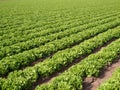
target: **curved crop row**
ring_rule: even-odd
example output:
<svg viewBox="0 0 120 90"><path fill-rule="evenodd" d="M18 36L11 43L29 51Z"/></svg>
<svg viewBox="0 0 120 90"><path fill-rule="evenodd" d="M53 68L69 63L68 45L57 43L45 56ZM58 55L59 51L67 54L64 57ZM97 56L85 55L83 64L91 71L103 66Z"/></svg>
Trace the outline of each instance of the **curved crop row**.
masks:
<svg viewBox="0 0 120 90"><path fill-rule="evenodd" d="M5 58L3 57L9 56L22 52L26 50L31 50L29 49L40 47L40 45L42 45L46 44L46 43L57 39L58 40L65 37L66 35L66 37L71 35L74 34L78 33L83 31L83 33L86 29L94 27L95 29L95 25L97 29L98 28L101 26L96 26L100 24L103 25L106 23L108 24L105 25L109 25L108 23L112 23L114 22L112 21L116 19L116 17L114 18L109 18L104 20L104 19L100 21L98 21L91 23L80 26L73 28L69 29L71 30L66 30L62 32L57 33L46 36L41 37L30 40L25 42L21 42L13 45L4 47L0 49L0 54L1 52L0 57L0 59Z"/></svg>
<svg viewBox="0 0 120 90"><path fill-rule="evenodd" d="M113 73L112 77L111 77L106 81L102 83L98 89L99 90L119 90L120 88L120 68L117 68L115 72ZM120 42L119 41L119 43L120 43Z"/></svg>
<svg viewBox="0 0 120 90"><path fill-rule="evenodd" d="M43 33L44 32L45 33L46 30L47 32L52 29L54 30L55 29L60 29L61 26L61 30L63 26L64 28L66 26L67 28L68 25L77 21L77 22L81 20L78 18L74 19L76 18L70 19L72 18L69 19L66 21L60 19L61 21L58 22L54 24L52 23L45 25L41 25L43 26L40 25L41 23L38 23L38 26L33 26L35 25L34 24L32 25L33 27L27 30L26 29L22 29L25 31L20 30L17 28L19 30L17 30L13 32L11 31L9 36L7 33L0 37L0 40L8 39L13 37L14 40L15 36L17 38L23 38L27 35L31 36L29 35L33 34L33 35L37 34L38 31L39 33L42 32ZM42 27L40 27L38 28L39 25L40 26ZM45 34L42 34L42 36L43 35ZM62 22L64 21L64 23ZM45 22L41 22L43 23ZM26 25L25 27L27 27ZM24 32L24 36L23 34Z"/></svg>
<svg viewBox="0 0 120 90"><path fill-rule="evenodd" d="M23 22L19 22L22 21L21 18L23 19L23 18L26 19L26 17L27 17L27 19L26 22L24 22L25 25L26 25L26 22L28 23L29 22L30 24L35 24L38 21L42 20L43 18L45 19L43 21L46 21L46 18L48 20L48 23L50 21L52 21L62 17L64 18L66 17L66 18L70 16L72 16L72 15L74 16L76 16L76 14L73 15L73 13L71 14L71 10L66 10L66 9L64 9L62 10L60 9L60 11L59 12L57 11L58 13L56 13L56 10L55 13L53 14L53 11L52 12L50 11L49 12L46 12L46 14L43 13L40 13L39 12L35 14L36 15L36 17L33 16L28 14L30 14L30 12L25 12L28 15L26 17L24 15L21 15L21 13L18 12L16 14L18 14L20 18L21 17L20 19L15 19L15 16L14 15L10 15L9 18L5 19L9 21L5 23L3 23L3 27L6 27L7 25L6 24L11 24L12 27L14 26L14 24L18 24L18 25L20 24L23 23ZM89 8L87 11L89 11L89 13L85 13L86 15L89 14L89 15L92 15L92 14L106 13L106 11L105 10L102 10L102 11L101 10L96 10L96 11L94 11L94 13L93 12L90 12ZM84 14L80 12L80 10L78 10L79 11L80 15L77 16L80 16ZM4 13L4 19L3 19L3 22L6 17L5 17L5 13ZM113 12L114 13L116 11L117 12L117 10L114 10L114 12L111 10L111 12ZM32 17L30 20L28 20L28 17ZM9 27L4 30L3 31L10 29ZM29 27L29 24L26 27ZM54 18L54 15L55 15L55 18ZM52 18L52 19L49 19L49 18ZM31 19L33 20L31 21ZM13 21L12 23L11 21ZM17 28L19 28L18 26ZM60 13L61 13L61 16ZM76 11L74 10L74 11ZM62 13L61 12L62 11ZM96 13L96 12L98 12ZM90 13L92 13L90 14ZM62 14L64 14L62 15ZM38 16L40 16L38 17ZM77 10L77 9L76 9ZM66 11L65 10L66 10ZM73 11L73 10L72 10ZM82 11L83 12L83 11ZM1 12L2 13L2 12ZM51 12L51 13L50 12ZM19 13L19 14L18 13ZM34 15L34 14L33 14ZM49 15L50 15L50 16ZM85 15L84 15L85 16ZM64 17L63 16L64 16ZM18 17L17 17L18 18ZM41 18L40 18L41 17ZM1 21L2 22L2 21ZM29 21L30 21L30 22ZM9 25L8 25L9 26ZM23 25L22 25L23 26Z"/></svg>
<svg viewBox="0 0 120 90"><path fill-rule="evenodd" d="M10 32L10 33L9 37L8 34L5 34L2 36L0 38L3 42L4 39L10 39L8 38L17 40L19 37L19 40L14 43L21 41L26 41L27 40L25 36L27 35L28 36L27 39L29 36L29 39L37 37L42 36L55 32L59 32L61 28L61 32L63 29L67 29L67 27L70 28L67 26L71 25L69 26L73 25L70 23L78 22L79 21L80 23L80 19L79 18L77 19L74 18L73 20L69 19L67 22L66 20L63 24L63 20L58 22L59 23L52 24L51 22L51 25L46 25L42 27L39 28L35 27L35 29L25 30L23 31L19 30L15 32ZM40 26L39 23L38 26ZM81 23L82 25L82 20Z"/></svg>
<svg viewBox="0 0 120 90"><path fill-rule="evenodd" d="M71 20L71 19L67 21L64 23L63 23L63 19L61 22L55 23L55 25L52 24L51 26L49 25L47 25L51 27L52 28L48 28L46 25L45 28L41 28L43 27L36 29L32 30L34 29L27 30L21 31L17 30L16 34L15 32L9 33L9 36L8 34L4 34L4 35L0 37L1 42L7 42L4 44L1 45L6 45L6 46L10 44L8 44L7 43L8 42L11 44L9 45L19 42L24 41L34 38L47 35L49 34L58 32L63 31L67 29L71 29L70 28L85 24L89 22L89 23L95 21L96 19L96 21L101 19L108 18L114 16L119 15L119 13L114 13L116 14L109 14L105 16L102 15L101 17L97 17L92 19L87 18L89 19L85 18L85 19L80 18L73 20L75 19ZM64 24L62 26L59 24ZM22 34L24 33L24 35ZM27 34L27 38L26 36ZM78 23L75 23L76 22ZM76 24L73 24L74 23Z"/></svg>
<svg viewBox="0 0 120 90"><path fill-rule="evenodd" d="M36 31L33 31L33 29L38 30L42 29L40 28L45 29L50 28L58 25L62 25L63 23L62 24L63 20L65 22L71 20L82 18L83 18L87 17L83 15L81 16L75 16L77 17L70 16L65 18L65 17L62 18L61 16L61 19L57 19L57 21L55 17L54 19L49 21L45 20L46 21L39 21L34 23L30 21L31 22L26 21L28 22L22 25L22 26L18 28L18 27L11 29L6 30L2 30L0 33L1 35L8 34L6 33L11 32L11 34L15 34L13 33L28 31L30 33L31 31L31 33Z"/></svg>
<svg viewBox="0 0 120 90"><path fill-rule="evenodd" d="M76 65L73 66L59 76L53 79L50 83L46 84L44 84L40 86L37 87L36 90L57 90L61 89L62 90L62 89L69 90L82 90L82 81L84 77L98 76L101 69L105 67L107 64L112 63L112 61L118 58L120 53L120 39L117 40L111 44L109 45L105 48L104 48L99 52L95 54L92 54ZM111 88L106 82L106 88L100 89L101 90L113 90L117 89L118 90L119 88L118 83L119 83L118 79L119 77L120 79L119 74L117 74L115 75L116 79L114 79L113 80L111 83ZM114 80L115 80L117 81L115 82ZM119 71L120 73L120 70ZM109 84L109 81L108 82ZM114 86L115 85L117 86Z"/></svg>
<svg viewBox="0 0 120 90"><path fill-rule="evenodd" d="M16 18L15 15L10 15L11 16L6 18L4 17L4 19L1 19L2 24L0 25L0 27L2 30L6 30L7 32L12 31L10 29L16 29L19 28L20 26L28 25L27 27L28 28L28 27L30 28L32 26L32 24L36 24L36 21L37 23L44 22L45 21L46 23L43 23L44 25L49 24L52 21L53 22L54 19L54 23L53 24L58 21L57 20L59 20L59 18L64 18L67 17L69 15L70 16L70 12L64 10L64 11L62 11L62 13L65 13L65 15L62 15L63 16L59 15L60 14L55 12L54 14L52 13L50 14L50 15L47 14L47 17L45 17L45 14L43 13L43 15L41 14L41 15L39 15L39 18L36 17L33 17L31 16L32 14L30 15L30 13L28 13L29 14L28 16L30 17L31 16L32 18L30 19L30 20L27 20L27 24L23 21L23 18L25 19L25 18L27 19L28 17L26 18L25 16L19 14L19 17L17 16ZM29 27L29 24L31 25L30 27ZM31 22L31 19L33 19ZM52 16L51 14L53 14ZM36 20L35 18L37 18ZM59 11L59 12L61 12ZM38 16L38 14L37 15ZM40 18L40 17L42 17ZM53 11L52 11L53 12ZM50 13L50 12L49 12ZM58 15L57 14L58 14ZM34 18L34 19L33 18ZM6 22L6 23L5 23Z"/></svg>
<svg viewBox="0 0 120 90"><path fill-rule="evenodd" d="M11 40L5 40L8 41L12 41L10 42L15 41L12 43L15 43L28 40L29 39L45 35L56 32L59 32L61 29L61 31L72 28L73 27L80 25L84 25L83 24L97 20L101 19L99 18L104 18L102 19L107 18L113 16L119 15L119 13L113 13L115 14L111 13L113 14L107 14L107 16L103 16L103 14L98 17L92 19L88 18L85 18L85 16L81 18L77 18L72 20L71 19L67 19L69 20L63 23L63 20L60 19L61 21L57 23L51 25L47 25L51 27L49 29L47 26L38 28L33 30L34 29L26 30L22 29L25 31L17 30L17 32L10 32L8 36L8 34L5 34L2 36L0 38L1 41L5 42L4 40L8 38L9 39ZM73 24L74 22L78 22L77 23ZM30 37L28 38L26 38L26 37L27 34L27 37ZM40 25L39 23L38 25ZM62 27L61 25L62 23ZM41 35L40 33L41 31ZM24 32L24 36L23 34Z"/></svg>
<svg viewBox="0 0 120 90"><path fill-rule="evenodd" d="M106 31L107 32L102 33L95 37L91 39L87 40L80 44L72 48L67 49L59 52L54 55L53 57L48 59L41 63L39 63L32 67L29 67L23 70L15 71L9 74L7 79L6 79L1 87L3 88L1 89L8 89L6 88L17 90L24 90L22 89L26 90L31 87L32 83L36 82L38 78L46 77L59 70L64 66L66 66L70 63L74 61L74 59L78 58L79 57L84 56L84 55L92 53L93 50L98 47L102 45L110 40L114 38L119 38L120 36L120 27L119 29L115 29ZM88 63L87 65L88 66L84 69L89 70L88 71L93 69L87 69L86 68L88 67L89 68L89 67ZM111 54L110 52L111 57L115 56L114 55L113 53ZM83 70L83 68L79 70L77 71ZM82 63L83 66L86 64ZM119 47L114 47L117 48ZM97 72L92 72L95 73ZM92 63L91 65L93 65ZM80 80L79 82L81 82ZM55 84L54 85L55 87Z"/></svg>
<svg viewBox="0 0 120 90"><path fill-rule="evenodd" d="M43 30L36 33L31 34L27 35L27 38L26 35L24 35L21 37L18 36L18 38L17 37L14 37L10 39L6 39L4 38L4 41L1 41L1 47L5 45L6 46L13 44L18 42L25 41L31 39L32 38L40 37L40 36L48 35L52 33L56 33L61 31L63 31L67 29L69 29L65 25L64 26L60 26L61 27L55 28L55 29L48 29L48 30ZM83 23L85 24L86 22L88 22L88 20L87 21L85 20L85 21L82 21L80 23L77 22L77 23L74 24L71 24L69 27L70 28L80 25ZM89 23L92 21L96 21L100 19L100 20L105 18L109 18L111 15L108 16L104 16L104 17L93 18L95 19L89 20L90 22ZM113 14L114 17L116 14ZM26 33L24 32L24 34ZM33 30L34 31L34 30ZM23 33L23 32L22 32ZM8 36L8 35L7 35Z"/></svg>
<svg viewBox="0 0 120 90"><path fill-rule="evenodd" d="M27 21L28 25L31 24L35 24L36 22L43 21L47 21L47 22L59 20L59 18L63 18L64 19L68 17L72 16L71 13L71 11L69 10L64 9L64 10L57 11L55 10L56 11L51 11L44 13L40 14L42 13L37 13L37 15L38 16L34 17L31 15L28 16L27 14L27 19L28 17L32 17L30 18L33 19L31 23L31 19L28 23L28 19ZM16 18L15 15L10 15L9 17L5 17L4 15L4 19L1 18L2 25L1 23L0 28L7 30L6 29L8 30L9 29L15 28L13 29L18 28L20 28L15 26L19 25L18 26L23 24L24 26L25 22L24 24L22 20L23 18L26 19L26 17L23 15L19 14L19 18L18 15ZM77 16L79 16L84 15L80 12L78 13L81 14ZM104 13L105 13L105 11L101 11ZM114 10L113 14L115 12ZM27 13L30 14L30 13L31 12ZM91 12L90 12L91 14L93 13ZM39 16L39 18L36 17ZM98 12L97 10L96 12ZM61 12L61 16L60 14ZM75 14L74 16L76 16ZM26 26L28 27L30 26Z"/></svg>
<svg viewBox="0 0 120 90"><path fill-rule="evenodd" d="M40 30L41 28L44 29L50 27L52 23L55 26L56 24L55 23L59 23L59 21L61 21L61 20L58 20L55 22L55 21L50 21L48 22L48 21L43 21L41 22L41 21L39 21L33 24L32 22L28 22L24 24L21 27L17 27L12 29L8 29L8 30L2 30L2 31L0 31L1 36L5 37L8 32L12 34L10 36L13 35L15 36L14 33L16 34L20 32L27 32L28 31L29 34L30 32L32 33L32 32L35 32L35 31L32 31L34 29L38 30L39 29ZM64 20L67 21L71 20L71 18L68 18ZM73 18L73 17L72 18ZM75 19L75 18L74 19ZM32 29L32 30L31 30ZM16 32L17 31L17 32Z"/></svg>
<svg viewBox="0 0 120 90"><path fill-rule="evenodd" d="M72 35L68 37L64 37L63 39L52 41L54 42L50 42L44 45L39 47L39 48L32 49L28 51L11 56L4 58L1 60L0 61L0 66L1 64L0 68L1 72L0 70L0 75L3 75L11 71L17 70L18 69L22 66L26 66L30 64L32 62L38 59L38 58L42 58L48 56L52 53L57 52L57 51L68 47L75 44L75 43L79 43L84 40L88 39L98 34L106 31L110 28L112 28L118 26L120 24L119 20L117 21L115 21L111 23L108 23L104 25L99 26L95 28L89 29L83 32L80 32L76 34L72 34Z"/></svg>

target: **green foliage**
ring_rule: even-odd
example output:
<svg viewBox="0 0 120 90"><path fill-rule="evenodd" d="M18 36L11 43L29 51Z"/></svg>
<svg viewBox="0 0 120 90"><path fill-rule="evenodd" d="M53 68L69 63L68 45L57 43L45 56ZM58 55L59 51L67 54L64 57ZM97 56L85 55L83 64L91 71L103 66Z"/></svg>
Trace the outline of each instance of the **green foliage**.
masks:
<svg viewBox="0 0 120 90"><path fill-rule="evenodd" d="M69 65L70 63L74 62L75 59L82 58L87 55L91 56L88 57L82 61L77 65L72 66L72 67L56 78L50 83L39 86L35 89L40 90L82 90L82 80L84 77L97 76L99 75L99 71L107 64L112 62L113 60L117 58L120 52L119 46L119 41L120 40L116 41L105 49L103 49L98 53L90 55L97 47L98 48L113 39L117 39L120 38L120 27L116 27L120 25L120 9L119 11L120 5L119 6L120 0L73 0L30 0L0 0L0 90L30 90L33 84L39 79L50 77L54 73ZM46 58L43 62L41 62L34 65L35 66L27 67L39 59L43 59ZM55 54L51 57L47 58L53 54ZM18 70L22 68L24 70ZM116 83L116 85L115 86L120 83Z"/></svg>
<svg viewBox="0 0 120 90"><path fill-rule="evenodd" d="M13 84L13 87L14 85L16 89L17 88L16 84L14 84L16 81L21 89L24 89L28 84L30 88L32 84L32 83L36 81L37 79L36 75L37 76L40 78L44 77L48 77L53 73L60 70L62 67L66 66L70 63L74 61L74 59L78 59L76 58L81 57L84 55L92 53L93 50L98 47L102 45L107 42L113 38L118 38L120 37L116 37L119 33L120 35L120 31L119 26L118 28L109 30L105 32L98 35L97 36L85 41L74 47L64 50L60 51L57 53L51 58L49 58L43 62L39 63L34 66L30 68L27 68L22 71L16 71L9 74L7 79L6 82L3 87L4 88L6 89L10 87L13 88L10 86L9 85ZM98 75L99 69L103 67L106 63L111 61L112 59L117 57L116 52L120 52L119 51L117 48L119 47L119 45L115 43L117 45L113 45L112 50L115 50L115 56L113 52L112 54L113 56L105 56L107 55L111 55L111 52L106 54L101 58L97 60L99 60L103 62L106 58L107 62L101 64L101 63L96 61L92 61L91 56L89 59L82 62L81 61L82 69L77 68L74 72L82 71L81 70L85 72L79 73L74 73L75 75L77 74L79 76L88 75L86 76L96 75L94 76ZM25 83L19 84L20 80L17 82L17 78L22 78L23 81L25 78ZM101 53L97 55L96 56L96 57L100 57ZM9 82L9 81L13 80L13 77L15 81ZM34 75L35 77L36 78L32 79ZM116 36L113 35L117 34L116 35ZM115 48L115 49L113 48L114 46ZM71 86L68 87L71 88ZM118 45L117 47L115 46ZM102 59L103 57L104 59ZM32 72L33 70L33 74ZM61 85L60 87L62 87ZM75 88L77 88L76 86ZM93 66L90 66L91 65ZM32 81L29 81L30 80Z"/></svg>
<svg viewBox="0 0 120 90"><path fill-rule="evenodd" d="M118 49L120 46L120 39L117 40L113 42L113 43L109 45L105 48L104 48L99 52L95 54L92 54L79 63L73 66L57 77L53 79L50 83L44 84L37 87L36 86L36 90L48 90L48 88L52 88L54 90L59 90L59 84L61 87L61 81L63 86L64 85L69 88L65 90L82 90L82 79L85 77L97 76L99 75L99 71L103 68L108 64L114 62L112 61L119 57L120 51L120 49ZM119 90L120 88L119 86L120 82L119 83L120 75L120 68L113 76L113 77L100 87L100 90ZM68 80L67 82L67 86L64 81L64 80ZM81 83L79 82L78 84L77 80L78 82L81 78ZM71 89L70 87L71 85L72 84L73 85ZM74 81L75 78L76 84ZM70 82L71 84L69 84Z"/></svg>
<svg viewBox="0 0 120 90"><path fill-rule="evenodd" d="M119 90L120 88L120 68L117 68L115 72L113 73L112 77L109 78L109 79L102 83L98 89L99 90Z"/></svg>
<svg viewBox="0 0 120 90"><path fill-rule="evenodd" d="M0 61L0 65L1 63L0 70L1 68L0 74L3 75L11 71L17 70L18 69L22 66L24 66L28 65L32 62L39 58L42 58L48 56L53 53L58 51L59 50L66 48L72 45L76 45L74 44L79 43L85 39L91 38L92 37L98 34L108 30L110 28L116 27L115 26L120 24L119 21L115 21L113 22L112 22L98 26L93 28L94 29L89 29L85 30L82 32L76 33L78 34L73 34L67 37L61 38L63 39L53 41L46 44L37 48L26 51L22 53L17 54L9 57L4 58L1 60ZM88 43L87 42L85 46L82 47L87 48L89 48L90 46L91 49L86 51L84 51L87 55L87 53L91 53L91 50L92 50L96 47L92 44ZM112 38L119 37L118 33L114 33L117 35L112 36ZM92 22L92 26L93 25L97 24L96 23L96 21L94 24ZM104 21L99 21L102 22L106 22L106 20L102 20ZM26 44L27 47L30 44ZM95 43L96 45L97 45L97 43ZM93 48L93 49L91 48L92 46ZM114 34L113 31L112 33ZM68 31L67 33L69 33ZM98 46L99 44L98 42Z"/></svg>

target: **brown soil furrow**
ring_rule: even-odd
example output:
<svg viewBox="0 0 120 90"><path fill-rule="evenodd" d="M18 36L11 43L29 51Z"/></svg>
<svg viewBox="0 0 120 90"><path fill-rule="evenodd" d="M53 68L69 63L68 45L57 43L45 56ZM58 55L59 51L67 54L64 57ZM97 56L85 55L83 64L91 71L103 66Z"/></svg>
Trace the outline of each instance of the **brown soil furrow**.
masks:
<svg viewBox="0 0 120 90"><path fill-rule="evenodd" d="M87 56L83 56L79 58L74 60L73 62L68 64L68 66L60 68L62 69L58 71L53 73L53 74L46 78L45 76L45 78L41 78L37 80L38 81L34 83L32 89L30 90L34 90L37 85L42 85L40 84L51 82L52 79L58 76L62 73L67 70L72 66L77 64L78 63L82 60L89 56L90 55L85 55ZM92 54L96 53L101 50L101 49L105 47L117 39L113 39L111 40L102 46L100 46L93 51Z"/></svg>
<svg viewBox="0 0 120 90"><path fill-rule="evenodd" d="M52 57L56 52L52 53L50 54L52 55L46 56L48 57L37 59L39 60L33 61L32 64L31 62L29 66L33 66L38 63L41 62L42 62L46 59L48 58L52 58ZM73 45L63 49L57 51L59 51L64 50L68 48L71 48L79 44L80 43L77 43L73 44ZM112 40L108 42L103 46L102 47L105 47L113 41L116 39L112 39ZM94 51L92 52L94 53L98 51L101 47L101 46L99 47ZM24 67L19 68L22 69L22 70L26 68L26 66ZM93 35L93 37L94 37L94 36ZM91 36L91 38L92 38L92 37ZM81 42L82 42L82 41L81 40Z"/></svg>
<svg viewBox="0 0 120 90"><path fill-rule="evenodd" d="M43 62L45 59L52 58L52 56L56 53L52 53L52 54L44 58L41 58L35 61L32 62L32 64L31 62L29 66L33 66L38 63L41 62ZM59 49L59 51L60 51L60 50ZM24 66L24 68L25 68L25 67Z"/></svg>
<svg viewBox="0 0 120 90"><path fill-rule="evenodd" d="M73 44L67 47L60 49L56 50L58 51L52 52L51 53L51 54L45 57L40 58L30 63L28 64L30 65L22 66L18 69L20 70L24 70L27 66L31 66L30 67L35 65L36 64L40 62L42 62L46 59L48 58L52 58L52 57L56 52L67 49L67 48L71 48L79 44L84 41L84 38L83 40L82 40L79 42ZM85 40L88 40L89 39L95 37L101 33L98 33L96 35L89 37L91 38L86 38ZM118 25L116 26L115 26L109 29L113 29L117 27L118 26L120 26ZM116 39L112 39L112 40L108 42L108 44L115 40ZM9 74L7 73L8 74L4 76L6 76ZM100 32L102 33L104 32ZM106 31L105 30L105 32L106 32ZM107 45L107 44L106 43L106 45ZM104 47L105 47L105 46L104 45ZM99 47L98 48L99 50ZM96 51L97 53L97 50ZM10 72L9 71L9 73L10 73Z"/></svg>
<svg viewBox="0 0 120 90"><path fill-rule="evenodd" d="M120 56L119 59L114 61L111 65L107 65L104 69L101 70L99 77L95 77L85 78L83 84L83 90L97 90L98 87L104 82L111 77L113 72L114 72L116 68L120 67Z"/></svg>
<svg viewBox="0 0 120 90"><path fill-rule="evenodd" d="M53 52L49 55L45 57L41 58L39 58L39 59L32 62L28 65L29 66L33 66L38 63L41 62L42 62L46 59L48 58L52 58L52 57L56 52L67 49L67 48L71 48L79 44L84 41L84 38L82 41L78 42L73 44L68 47L66 47L62 49L58 49L57 51ZM86 38L85 40L87 40L94 37L95 37L101 33L97 33L96 35L89 37L91 38ZM24 66L23 66L19 69L22 70L24 69L28 66ZM107 45L116 39L113 39L106 44ZM109 28L112 29L113 29L117 27L116 25L115 27ZM104 45L103 47L105 47ZM103 32L102 31L102 33L103 33ZM99 50L99 47L98 48ZM101 47L100 46L100 48L101 48ZM97 53L97 50L96 51Z"/></svg>

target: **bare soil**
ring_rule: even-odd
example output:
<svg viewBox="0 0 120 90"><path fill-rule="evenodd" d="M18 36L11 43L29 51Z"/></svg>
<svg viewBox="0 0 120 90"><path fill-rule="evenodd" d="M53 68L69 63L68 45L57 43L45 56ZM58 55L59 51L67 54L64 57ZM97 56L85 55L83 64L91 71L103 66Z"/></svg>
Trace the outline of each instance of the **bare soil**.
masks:
<svg viewBox="0 0 120 90"><path fill-rule="evenodd" d="M104 82L111 77L113 72L114 72L116 68L120 67L120 58L118 61L114 61L111 65L106 66L105 68L101 70L100 75L100 76L96 78L96 77L85 78L83 84L83 90L97 90L98 87Z"/></svg>
<svg viewBox="0 0 120 90"><path fill-rule="evenodd" d="M54 73L48 77L38 79L37 82L34 83L32 89L30 90L34 90L37 85L40 85L44 83L48 83L52 81L52 79L58 76L62 73L67 70L72 66L77 64L78 63L82 60L89 56L90 55L85 55L87 56L83 56L75 60L67 66L62 68L60 68L62 69ZM101 50L101 49L105 47L114 41L116 40L114 39L111 40L102 46L100 46L93 51L92 54L96 53ZM93 80L92 81L93 83L94 78L89 78ZM88 80L90 81L92 80ZM87 89L86 88L86 90L87 90Z"/></svg>

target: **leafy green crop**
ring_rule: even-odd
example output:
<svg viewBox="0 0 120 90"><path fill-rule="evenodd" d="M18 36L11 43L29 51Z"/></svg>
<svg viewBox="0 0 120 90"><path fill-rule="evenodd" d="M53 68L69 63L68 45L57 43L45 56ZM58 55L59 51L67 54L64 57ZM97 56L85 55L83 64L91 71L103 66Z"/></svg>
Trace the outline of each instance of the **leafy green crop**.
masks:
<svg viewBox="0 0 120 90"><path fill-rule="evenodd" d="M0 90L29 90L35 88L38 90L78 90L82 90L82 86L83 78L89 76L98 76L100 71L105 65L118 57L119 49L119 43L117 47L117 41L113 42L114 44L112 44L99 52L93 55L94 50L99 48L103 46L110 41L114 39L120 39L120 0L73 0L29 0L0 0ZM71 66L73 69L69 69L58 76L51 82L48 84L44 84L37 87L33 87L33 84L37 84L38 79L51 78L49 77L63 68L68 66L79 58L82 58L89 55L91 57L87 57L77 65Z"/></svg>
<svg viewBox="0 0 120 90"><path fill-rule="evenodd" d="M50 83L44 84L40 86L37 87L36 90L48 90L48 88L52 88L52 90L59 90L62 88L58 86L60 81L60 85L64 85L64 79L68 79L67 83L69 83L65 86L69 86L69 87L75 83L75 82L70 81L73 79L71 78L76 78L76 81L79 80L81 81L81 84L79 81L79 87L78 84L74 84L76 85L71 87L73 88L67 90L69 90L73 89L74 90L82 90L82 83L84 81L82 81L84 77L98 76L101 69L107 65L107 64L112 63L112 61L118 58L120 53L120 49L117 48L120 47L120 39L119 39L115 41L109 45L105 48L104 48L99 52L95 54L92 54L79 63L75 65L70 68L65 72L60 75L52 80ZM119 90L120 86L119 88L119 80L120 76L118 72L113 77L115 78L112 78L106 83L101 86L100 90L117 90L115 89ZM71 83L70 85L68 84ZM74 77L73 75L74 73ZM58 84L55 84L56 83Z"/></svg>
<svg viewBox="0 0 120 90"><path fill-rule="evenodd" d="M109 79L102 83L98 89L99 90L119 90L120 88L119 84L120 86L120 68L117 68L115 72L113 73L112 77L109 78Z"/></svg>

